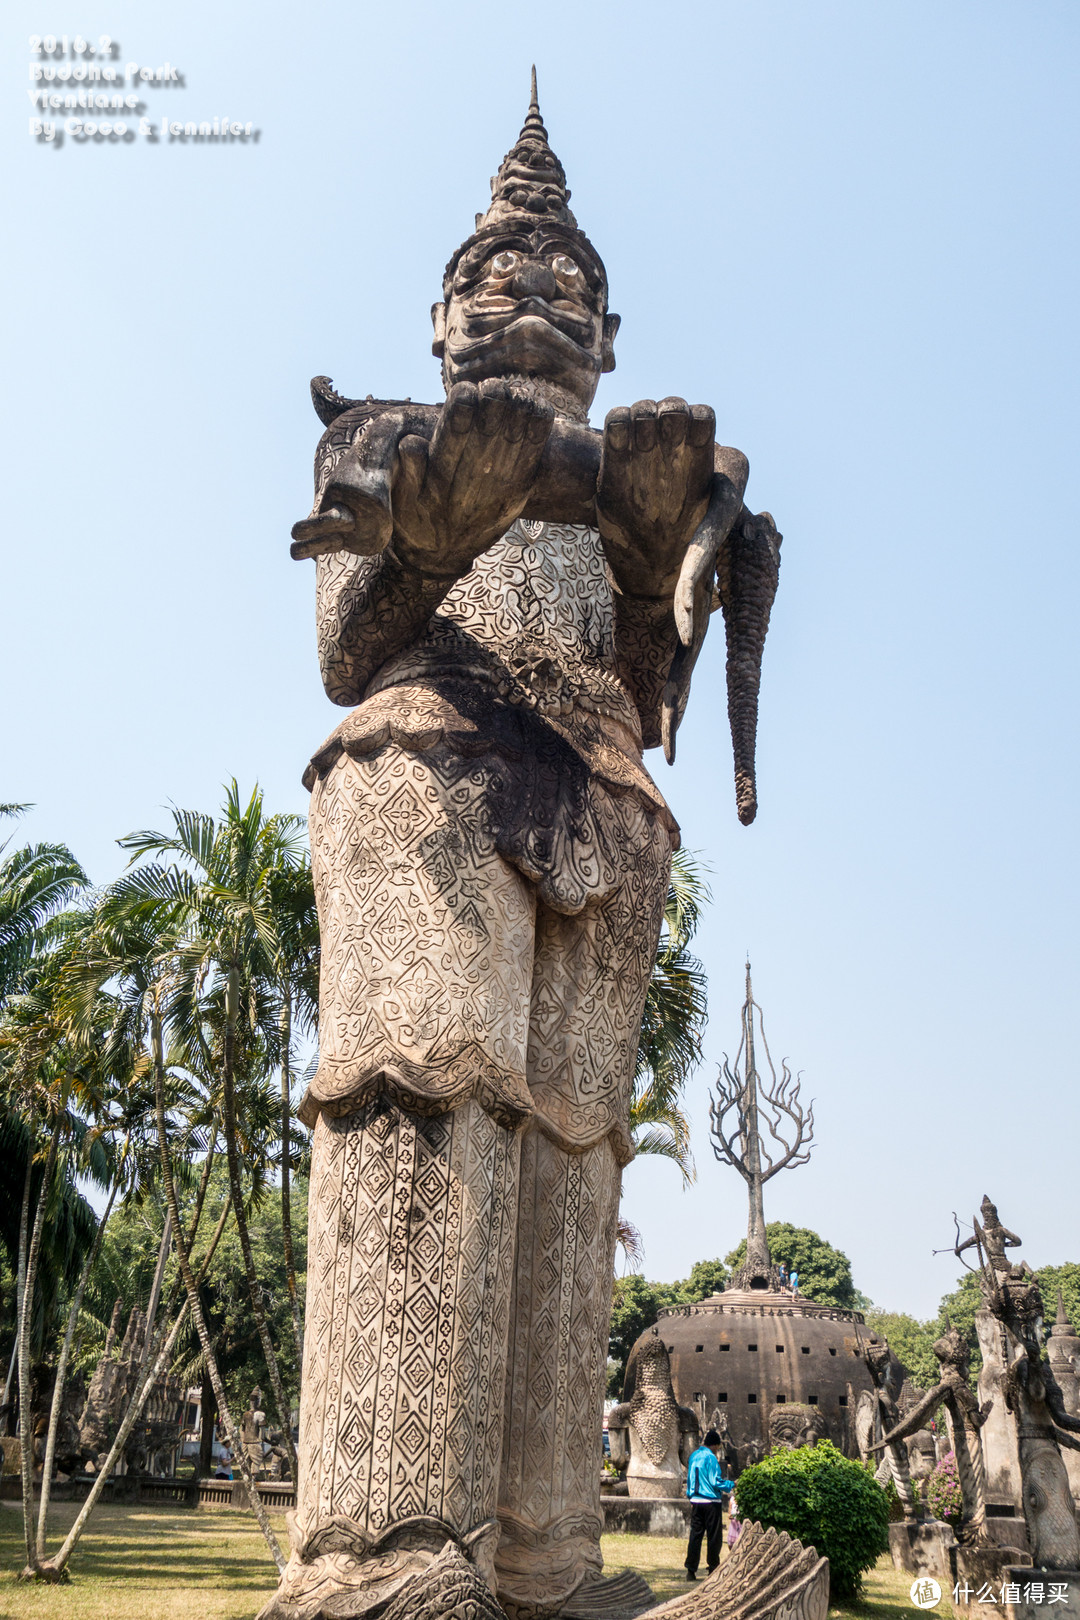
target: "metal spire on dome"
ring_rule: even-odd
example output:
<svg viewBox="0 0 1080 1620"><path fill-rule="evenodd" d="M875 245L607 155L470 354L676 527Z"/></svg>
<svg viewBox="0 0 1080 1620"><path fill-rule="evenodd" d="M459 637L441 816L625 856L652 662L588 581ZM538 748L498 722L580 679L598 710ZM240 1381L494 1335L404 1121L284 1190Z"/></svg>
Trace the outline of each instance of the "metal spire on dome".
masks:
<svg viewBox="0 0 1080 1620"><path fill-rule="evenodd" d="M710 1129L715 1157L737 1169L747 1183L749 1205L746 1259L731 1281L735 1288L777 1289L780 1281L768 1249L763 1202L763 1185L780 1170L806 1163L810 1155L814 1128L813 1103L804 1111L800 1099L800 1081L792 1076L785 1059L778 1079L767 1044L761 1009L753 997L750 961L746 962L746 993L741 1015L742 1033L734 1064L725 1057L710 1105ZM771 1078L763 1078L756 1066L754 1010ZM767 1137L762 1133L761 1102L765 1102Z"/></svg>

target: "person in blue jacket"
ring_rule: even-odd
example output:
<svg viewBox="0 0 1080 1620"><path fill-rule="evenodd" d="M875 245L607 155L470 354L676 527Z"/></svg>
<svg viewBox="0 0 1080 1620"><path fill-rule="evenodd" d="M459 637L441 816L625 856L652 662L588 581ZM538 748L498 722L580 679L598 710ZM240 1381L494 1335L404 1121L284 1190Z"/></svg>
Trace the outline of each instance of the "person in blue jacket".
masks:
<svg viewBox="0 0 1080 1620"><path fill-rule="evenodd" d="M702 1539L706 1540L707 1569L710 1574L717 1568L720 1560L723 1506L733 1490L733 1483L720 1459L722 1440L716 1430L710 1429L705 1435L702 1444L692 1453L688 1463L686 1492L692 1506L686 1564L687 1580L695 1580L699 1563Z"/></svg>

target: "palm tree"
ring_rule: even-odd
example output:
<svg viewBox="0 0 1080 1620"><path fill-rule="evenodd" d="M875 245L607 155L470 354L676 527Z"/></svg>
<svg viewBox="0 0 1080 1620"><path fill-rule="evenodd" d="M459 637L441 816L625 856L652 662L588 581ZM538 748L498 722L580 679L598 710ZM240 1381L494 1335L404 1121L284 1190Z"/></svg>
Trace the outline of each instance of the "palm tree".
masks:
<svg viewBox="0 0 1080 1620"><path fill-rule="evenodd" d="M0 1030L0 1055L7 1084L5 1101L9 1110L21 1112L32 1145L39 1130L42 1134L38 1150L44 1159L32 1222L31 1213L34 1152L28 1152L19 1227L18 1337L17 1342L24 1524L28 1573L36 1574L38 1558L33 1522L34 1433L31 1418L31 1342L40 1260L50 1207L58 1204L57 1182L67 1182L76 1159L76 1149L86 1141L85 1113L95 1111L99 1098L94 1056L72 1042L64 1029L58 992L62 955L56 948L33 967L33 987L8 1000ZM65 935L77 938L82 919L76 919ZM82 1168L100 1169L91 1156L83 1159Z"/></svg>
<svg viewBox="0 0 1080 1620"><path fill-rule="evenodd" d="M680 1103L681 1092L701 1057L701 1040L706 1018L706 979L700 963L688 949L710 895L702 868L688 852L678 851L674 856L662 931L645 1001L631 1103L630 1125L638 1154L666 1156L678 1165L687 1184L695 1179L689 1123Z"/></svg>
<svg viewBox="0 0 1080 1620"><path fill-rule="evenodd" d="M87 876L66 845L42 843L19 848L0 862L0 1009L11 996L26 987L27 976L36 958L47 948L49 923L87 885ZM16 816L31 806L0 803L0 816ZM0 855L7 849L8 840L0 846Z"/></svg>
<svg viewBox="0 0 1080 1620"><path fill-rule="evenodd" d="M275 1349L271 1340L251 1246L241 1168L241 1124L237 1108L237 1081L251 1077L249 1060L260 1040L266 1052L283 1047L283 1126L288 1138L291 1079L289 1060L294 996L306 1011L310 968L306 959L294 975L287 963L304 911L298 892L306 887L301 818L289 815L264 816L262 791L256 787L245 807L234 780L229 786L220 824L206 814L174 809L172 833L139 832L120 841L136 862L146 856L172 856L172 863L138 866L116 887L118 899L132 908L165 908L177 933L168 1003L162 1011L188 1055L184 1061L204 1072L218 1069L222 1084L222 1122L235 1218L252 1306L280 1425L296 1478L290 1415Z"/></svg>
<svg viewBox="0 0 1080 1620"><path fill-rule="evenodd" d="M191 1101L192 1082L166 1062L165 1033L169 1000L183 974L190 942L186 906L189 886L175 869L157 874L161 881L134 883L135 873L111 886L100 899L87 957L71 976L71 1017L83 1019L102 987L111 984L116 1010L112 1042L129 1050L131 1068L148 1076L152 1089L159 1172L187 1303L166 1334L161 1329L146 1360L153 1361L114 1441L111 1453L59 1553L38 1571L53 1580L64 1567L106 1479L175 1343L185 1314L190 1313L213 1386L221 1419L227 1429L255 1516L279 1571L285 1561L260 1497L231 1414L203 1310L200 1289L233 1202L228 1199L198 1274L192 1261L192 1246L209 1178L213 1144L221 1124L215 1118L206 1149L194 1220L185 1227L179 1201L177 1163L184 1165L189 1155L172 1150L177 1133L193 1146L201 1146L191 1124L177 1119L176 1100Z"/></svg>

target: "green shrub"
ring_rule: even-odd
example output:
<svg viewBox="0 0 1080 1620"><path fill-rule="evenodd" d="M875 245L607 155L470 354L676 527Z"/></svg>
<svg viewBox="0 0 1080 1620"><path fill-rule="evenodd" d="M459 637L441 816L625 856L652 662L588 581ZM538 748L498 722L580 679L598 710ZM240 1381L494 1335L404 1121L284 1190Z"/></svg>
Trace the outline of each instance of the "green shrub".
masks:
<svg viewBox="0 0 1080 1620"><path fill-rule="evenodd" d="M774 1451L765 1460L742 1471L736 1485L739 1517L744 1522L755 1521L785 1531L830 1560L830 1600L851 1598L859 1591L863 1575L888 1548L889 1502L885 1492L861 1464L846 1458L830 1441L822 1440L816 1446Z"/></svg>

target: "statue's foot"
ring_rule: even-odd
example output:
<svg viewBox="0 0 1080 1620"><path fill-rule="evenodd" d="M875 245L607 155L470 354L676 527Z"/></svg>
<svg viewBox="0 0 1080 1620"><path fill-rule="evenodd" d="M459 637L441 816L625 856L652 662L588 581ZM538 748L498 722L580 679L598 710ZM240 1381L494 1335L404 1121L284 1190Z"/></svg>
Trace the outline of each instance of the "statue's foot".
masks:
<svg viewBox="0 0 1080 1620"><path fill-rule="evenodd" d="M334 1536L335 1546L326 1551L294 1549L277 1591L256 1620L354 1620L377 1613L381 1620L436 1620L451 1616L473 1620L505 1620L486 1578L455 1542L447 1539L439 1552L415 1543L417 1538L406 1536L384 1550L343 1546L344 1532L339 1528ZM485 1529L481 1539L490 1539Z"/></svg>

